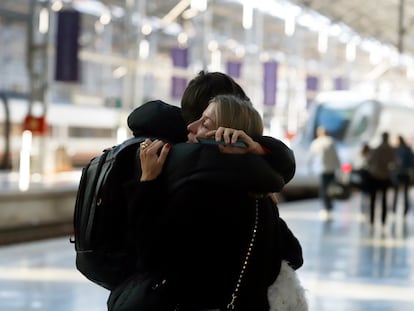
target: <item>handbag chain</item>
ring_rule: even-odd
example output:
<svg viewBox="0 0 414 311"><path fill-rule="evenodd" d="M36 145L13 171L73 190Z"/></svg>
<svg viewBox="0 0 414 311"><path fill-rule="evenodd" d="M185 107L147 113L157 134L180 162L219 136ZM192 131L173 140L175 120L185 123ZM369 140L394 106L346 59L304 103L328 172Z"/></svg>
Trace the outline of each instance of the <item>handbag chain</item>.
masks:
<svg viewBox="0 0 414 311"><path fill-rule="evenodd" d="M240 274L234 290L232 294L232 296L231 300L227 306L228 311L229 310L234 310L236 301L237 300L241 284L252 252L255 243L258 225L258 201L256 198L255 203L255 219L251 238L248 247L247 252L245 256Z"/></svg>

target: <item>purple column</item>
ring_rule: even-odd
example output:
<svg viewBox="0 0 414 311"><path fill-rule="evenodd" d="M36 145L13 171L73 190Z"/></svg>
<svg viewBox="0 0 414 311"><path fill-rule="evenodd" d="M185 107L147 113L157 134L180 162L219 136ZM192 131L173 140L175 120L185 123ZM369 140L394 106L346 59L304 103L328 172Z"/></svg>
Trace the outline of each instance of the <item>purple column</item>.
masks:
<svg viewBox="0 0 414 311"><path fill-rule="evenodd" d="M309 75L306 78L306 93L307 107L309 107L309 106L314 99L319 88L319 78L315 76Z"/></svg>
<svg viewBox="0 0 414 311"><path fill-rule="evenodd" d="M172 57L173 66L177 68L187 68L189 63L188 58L188 48L177 48L179 47L170 49L171 59ZM180 99L187 85L187 79L182 77L173 76L171 86L171 94L172 98L176 99Z"/></svg>
<svg viewBox="0 0 414 311"><path fill-rule="evenodd" d="M72 82L79 82L80 64L78 56L79 46L79 37L81 25L81 14L75 10L62 10L57 13L58 19L56 43L56 53L55 76L55 81Z"/></svg>
<svg viewBox="0 0 414 311"><path fill-rule="evenodd" d="M237 61L227 61L226 66L226 73L234 78L240 78L241 74L241 62Z"/></svg>
<svg viewBox="0 0 414 311"><path fill-rule="evenodd" d="M264 75L263 79L264 95L264 105L267 106L275 106L276 104L277 81L277 77L278 63L275 61L264 62Z"/></svg>
<svg viewBox="0 0 414 311"><path fill-rule="evenodd" d="M334 79L334 89L337 90L344 90L348 89L348 84L346 79L342 77L338 77Z"/></svg>

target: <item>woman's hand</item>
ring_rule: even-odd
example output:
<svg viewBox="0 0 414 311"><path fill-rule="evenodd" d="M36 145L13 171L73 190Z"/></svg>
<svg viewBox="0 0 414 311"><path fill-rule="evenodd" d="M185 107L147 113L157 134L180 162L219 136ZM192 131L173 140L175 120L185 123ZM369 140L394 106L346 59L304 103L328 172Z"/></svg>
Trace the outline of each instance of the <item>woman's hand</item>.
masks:
<svg viewBox="0 0 414 311"><path fill-rule="evenodd" d="M238 130L230 128L220 127L216 130L210 131L206 133L206 137L210 137L214 136L216 141L219 141L223 139L226 145L218 145L219 149L222 153L237 154L246 154L246 153L262 155L266 153L262 146L256 142L248 135L242 130ZM247 148L231 146L231 144L236 142L239 139L243 140L247 144Z"/></svg>
<svg viewBox="0 0 414 311"><path fill-rule="evenodd" d="M170 144L164 142L160 140L156 140L152 141L150 139L146 139L140 146L140 153L141 169L142 173L141 176L140 181L148 181L156 179L161 173L167 156L170 149ZM161 150L159 154L160 148Z"/></svg>

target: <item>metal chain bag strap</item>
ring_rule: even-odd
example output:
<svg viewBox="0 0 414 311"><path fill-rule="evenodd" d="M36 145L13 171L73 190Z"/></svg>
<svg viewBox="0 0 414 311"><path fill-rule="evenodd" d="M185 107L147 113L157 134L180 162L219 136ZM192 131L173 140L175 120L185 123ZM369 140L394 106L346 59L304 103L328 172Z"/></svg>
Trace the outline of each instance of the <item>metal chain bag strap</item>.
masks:
<svg viewBox="0 0 414 311"><path fill-rule="evenodd" d="M255 201L255 218L251 238L248 245L246 254L244 258L241 271L239 276L234 290L231 296L231 301L227 305L225 310L236 310L236 303L243 278L245 274L249 261L251 255L255 244L258 227L259 216L258 211L258 198ZM223 311L220 309L203 309L202 311ZM177 308L173 311L179 311L179 305Z"/></svg>
<svg viewBox="0 0 414 311"><path fill-rule="evenodd" d="M165 279L157 277L148 273L134 275L112 291L108 299L108 311L129 311L133 310L146 311L162 311L169 310L180 311L180 304L175 303L168 286L169 284ZM244 259L242 263L242 268L240 273L230 301L224 310L235 310L240 288L255 244L259 218L258 209L258 198L255 201L255 218L251 236ZM224 311L221 309L199 310L202 311Z"/></svg>
<svg viewBox="0 0 414 311"><path fill-rule="evenodd" d="M259 203L257 198L255 201L255 217L254 224L250 241L248 245L247 251L243 262L241 271L234 290L232 296L231 300L227 306L227 310L234 310L236 306L236 300L237 300L241 284L246 271L253 248L255 244L257 231L258 227L259 216L258 212L259 208L258 207Z"/></svg>

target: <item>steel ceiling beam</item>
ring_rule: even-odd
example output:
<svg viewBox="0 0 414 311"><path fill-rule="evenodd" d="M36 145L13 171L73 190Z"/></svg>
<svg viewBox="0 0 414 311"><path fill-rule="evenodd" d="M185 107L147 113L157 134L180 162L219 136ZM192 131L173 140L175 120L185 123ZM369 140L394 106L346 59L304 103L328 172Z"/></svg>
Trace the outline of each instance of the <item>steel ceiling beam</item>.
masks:
<svg viewBox="0 0 414 311"><path fill-rule="evenodd" d="M399 9L398 28L398 40L397 47L399 52L402 53L404 52L404 39L406 30L404 26L405 5L405 0L400 0L399 3Z"/></svg>

